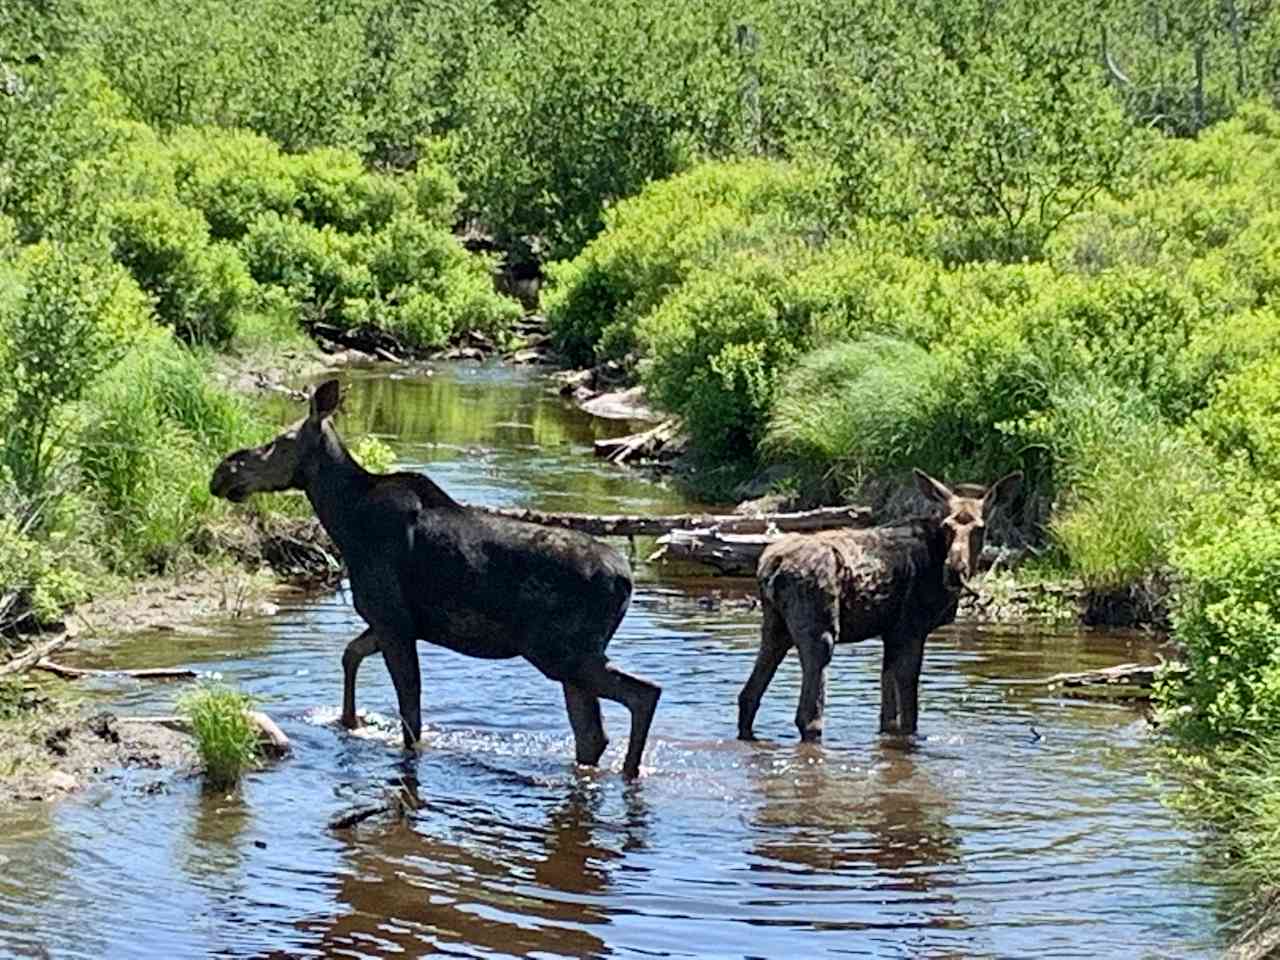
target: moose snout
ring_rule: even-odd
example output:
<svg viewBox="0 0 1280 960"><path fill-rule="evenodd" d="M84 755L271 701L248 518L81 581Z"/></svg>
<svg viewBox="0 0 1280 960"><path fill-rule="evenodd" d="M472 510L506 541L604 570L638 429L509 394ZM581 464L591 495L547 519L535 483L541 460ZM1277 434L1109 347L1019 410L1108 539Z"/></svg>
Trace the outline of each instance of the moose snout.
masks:
<svg viewBox="0 0 1280 960"><path fill-rule="evenodd" d="M212 495L236 502L244 500L247 495L239 476L241 463L245 451L239 451L225 457L214 470L209 485L209 490Z"/></svg>

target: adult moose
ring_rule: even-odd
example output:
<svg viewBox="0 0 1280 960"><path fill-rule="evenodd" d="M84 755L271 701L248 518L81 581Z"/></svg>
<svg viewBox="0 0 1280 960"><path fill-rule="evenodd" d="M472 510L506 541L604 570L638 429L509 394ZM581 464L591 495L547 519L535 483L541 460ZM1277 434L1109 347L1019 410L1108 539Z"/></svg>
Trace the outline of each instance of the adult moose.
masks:
<svg viewBox="0 0 1280 960"><path fill-rule="evenodd" d="M966 485L951 488L915 469L916 485L927 498L945 508L945 515L910 520L902 525L788 535L769 545L761 555L757 571L763 616L761 644L753 671L739 695L739 737L750 741L760 700L790 647L795 644L802 664L802 686L795 721L804 741L822 737L828 666L835 644L881 637L884 645L881 685L880 732L894 734L915 734L918 716L918 686L926 637L931 631L954 620L962 587L974 574L984 542L986 522L996 504L1014 495L1023 474L1011 473L988 488Z"/></svg>
<svg viewBox="0 0 1280 960"><path fill-rule="evenodd" d="M217 467L209 484L212 493L238 503L254 492L302 489L347 563L355 608L369 627L347 646L343 656L344 684L341 723L356 727L355 682L361 660L379 650L395 686L406 748L413 748L421 736L419 664L415 642L420 638L472 657L495 659L523 656L546 676L562 684L579 764L596 765L607 744L600 711L600 696L624 704L631 713L630 741L624 764L625 776L636 776L661 688L610 665L604 653L629 604L632 584L627 561L615 551L585 535L478 512L459 504L426 476L412 473L370 474L351 457L330 420L340 400L339 382L330 379L313 391L308 415L266 445L229 454Z"/></svg>

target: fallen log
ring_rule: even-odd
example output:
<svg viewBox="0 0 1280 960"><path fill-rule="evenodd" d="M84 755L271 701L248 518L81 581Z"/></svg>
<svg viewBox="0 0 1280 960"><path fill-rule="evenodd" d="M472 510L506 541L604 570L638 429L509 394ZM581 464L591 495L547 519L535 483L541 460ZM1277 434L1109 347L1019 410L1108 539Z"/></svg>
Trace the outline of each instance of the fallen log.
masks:
<svg viewBox="0 0 1280 960"><path fill-rule="evenodd" d="M597 536L659 536L677 531L697 531L702 533L779 535L785 532L868 526L871 520L871 510L865 507L828 507L807 511L751 517L734 514L684 514L641 516L637 515L597 515L574 513L550 513L518 508L499 508L475 506L475 510L543 525L571 529Z"/></svg>
<svg viewBox="0 0 1280 960"><path fill-rule="evenodd" d="M693 530L674 530L659 539L658 548L646 559L650 562L667 562L694 563L710 566L723 575L744 576L754 575L761 554L767 546L782 536L781 532L747 534L723 533L708 529Z"/></svg>
<svg viewBox="0 0 1280 960"><path fill-rule="evenodd" d="M1157 673L1164 665L1125 663L1111 667L1086 671L1061 673L1043 678L1008 679L999 681L1002 685L1037 686L1062 689L1063 695L1074 697L1131 700L1148 700ZM1168 665L1169 669L1179 669L1178 664Z"/></svg>
<svg viewBox="0 0 1280 960"><path fill-rule="evenodd" d="M47 655L66 645L70 639L70 635L64 632L58 636L42 643L32 645L30 649L0 665L0 676L19 673L35 665Z"/></svg>
<svg viewBox="0 0 1280 960"><path fill-rule="evenodd" d="M105 669L79 668L57 663L42 656L32 667L69 680L99 676L120 676L138 679L166 680L171 679L195 679L198 675L196 671L184 668Z"/></svg>
<svg viewBox="0 0 1280 960"><path fill-rule="evenodd" d="M1048 686L1077 687L1095 685L1123 685L1150 688L1153 684L1159 665L1146 665L1131 663L1126 663L1107 668L1087 671L1056 674L1036 682Z"/></svg>

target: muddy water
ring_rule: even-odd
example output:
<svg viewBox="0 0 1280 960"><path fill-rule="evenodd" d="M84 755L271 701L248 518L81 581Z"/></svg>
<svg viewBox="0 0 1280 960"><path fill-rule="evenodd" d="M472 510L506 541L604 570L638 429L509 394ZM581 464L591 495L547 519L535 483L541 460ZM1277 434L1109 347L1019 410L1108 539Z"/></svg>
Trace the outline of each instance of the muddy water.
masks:
<svg viewBox="0 0 1280 960"><path fill-rule="evenodd" d="M672 582L640 563L639 590L611 651L624 666L657 679L665 686L643 781L628 786L616 774L625 744L626 714L606 705L606 722L615 738L600 772L576 770L559 691L522 663L469 661L438 648L422 646L426 749L410 762L395 747L392 688L376 659L365 665L358 696L373 723L358 737L336 728L341 648L360 628L343 593L285 607L271 620L226 624L197 637L156 635L129 640L98 660L131 665L189 664L219 673L261 698L295 743L294 757L249 778L238 797L204 794L196 781L136 770L74 802L0 826L0 955L76 957L566 956L1199 957L1217 953L1215 889L1198 880L1195 842L1160 805L1142 720L1128 709L1063 701L1011 680L1116 663L1135 654L1125 637L951 629L930 641L923 692L922 741L908 751L876 738L878 651L872 643L837 650L824 746L801 747L791 722L799 684L794 659L784 664L762 707L757 745L732 740L736 691L750 668L758 622L743 583ZM574 414L522 374L463 368L422 380L356 379L344 420L349 433L373 430L464 500L596 511L675 510L683 505L673 493L589 459L589 440L619 428ZM168 712L178 687L101 683L95 693L122 713ZM400 822L377 818L346 832L327 829L329 819L395 792L413 796L418 809Z"/></svg>

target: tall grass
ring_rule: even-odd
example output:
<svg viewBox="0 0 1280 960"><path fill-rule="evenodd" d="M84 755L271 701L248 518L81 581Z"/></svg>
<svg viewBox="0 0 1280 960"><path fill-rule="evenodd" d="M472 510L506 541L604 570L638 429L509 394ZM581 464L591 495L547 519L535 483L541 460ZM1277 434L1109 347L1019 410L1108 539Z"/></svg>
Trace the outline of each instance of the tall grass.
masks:
<svg viewBox="0 0 1280 960"><path fill-rule="evenodd" d="M249 717L252 701L247 695L221 684L208 684L189 692L178 701L179 712L190 720L197 740L197 747L208 785L216 788L234 785L245 772L257 764L260 753L258 729Z"/></svg>
<svg viewBox="0 0 1280 960"><path fill-rule="evenodd" d="M875 336L818 350L805 356L785 377L778 389L762 445L766 457L797 462L808 474L822 474L846 491L855 488L871 475L915 465L934 466L933 445L943 397L943 362L915 343Z"/></svg>
<svg viewBox="0 0 1280 960"><path fill-rule="evenodd" d="M1105 590L1123 587L1167 567L1172 546L1195 498L1212 487L1212 459L1191 434L1164 422L1151 405L1104 382L1074 384L1057 391L1044 438L1053 448L1055 484L1064 494L1048 526L1051 537L1064 554L1068 566L1089 588Z"/></svg>
<svg viewBox="0 0 1280 960"><path fill-rule="evenodd" d="M112 531L110 559L114 566L127 567L140 563L160 569L214 506L208 490L208 475L219 456L260 436L261 427L242 401L214 389L201 358L166 336L135 351L92 391L84 406L84 424L80 434L79 462L91 499L105 513Z"/></svg>

